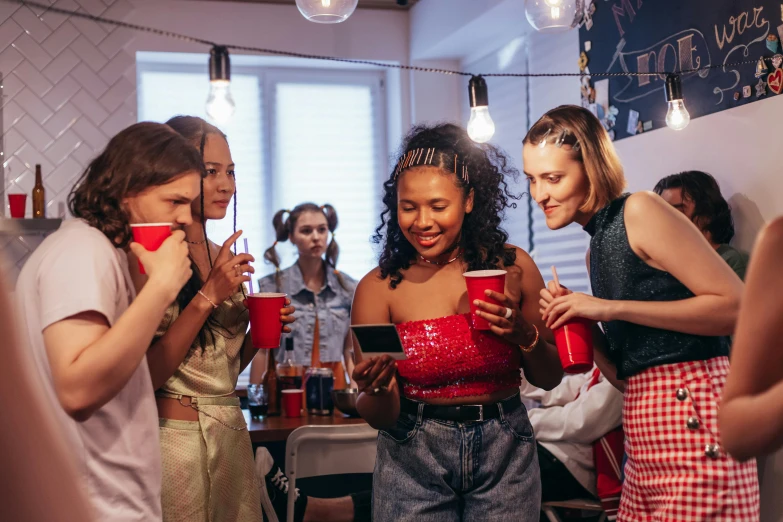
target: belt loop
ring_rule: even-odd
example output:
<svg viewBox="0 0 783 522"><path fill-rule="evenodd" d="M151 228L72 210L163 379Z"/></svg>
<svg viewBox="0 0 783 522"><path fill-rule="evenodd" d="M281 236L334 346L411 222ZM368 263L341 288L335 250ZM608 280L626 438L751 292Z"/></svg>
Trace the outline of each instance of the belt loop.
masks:
<svg viewBox="0 0 783 522"><path fill-rule="evenodd" d="M417 419L417 426L420 427L423 421L423 414L425 403L423 402L419 402L418 404Z"/></svg>

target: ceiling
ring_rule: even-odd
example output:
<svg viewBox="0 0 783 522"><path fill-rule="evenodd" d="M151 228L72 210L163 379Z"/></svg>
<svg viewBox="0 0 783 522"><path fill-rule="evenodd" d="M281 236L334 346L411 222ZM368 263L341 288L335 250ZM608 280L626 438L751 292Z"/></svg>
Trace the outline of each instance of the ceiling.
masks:
<svg viewBox="0 0 783 522"><path fill-rule="evenodd" d="M418 0L407 0L407 5L403 6L398 5L398 0L359 0L358 8L377 9L383 9L406 10L413 6ZM223 1L238 1L250 3L273 4L286 4L295 5L295 0L220 0Z"/></svg>

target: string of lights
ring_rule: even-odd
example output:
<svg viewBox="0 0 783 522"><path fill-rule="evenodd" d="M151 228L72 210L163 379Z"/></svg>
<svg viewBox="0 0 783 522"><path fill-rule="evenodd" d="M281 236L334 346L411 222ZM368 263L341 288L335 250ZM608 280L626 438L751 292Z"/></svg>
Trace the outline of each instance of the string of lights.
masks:
<svg viewBox="0 0 783 522"><path fill-rule="evenodd" d="M757 60L747 60L724 64L713 64L693 68L668 71L636 72L625 71L615 72L558 72L538 73L534 72L478 73L466 71L329 56L241 45L224 44L167 30L116 20L79 11L67 9L28 0L0 0L40 10L37 16L42 19L48 12L90 20L99 23L136 31L154 34L210 47L209 70L211 87L207 103L207 114L218 123L225 123L234 114L235 106L230 91L230 65L229 50L268 55L283 56L305 59L338 62L417 72L450 75L470 78L468 86L471 114L467 127L468 133L475 142L482 143L488 141L494 133L494 125L488 111L488 90L485 78L538 78L577 77L581 78L652 77L665 78L665 94L669 108L666 119L668 126L676 130L684 128L691 121L683 102L681 76L717 69L727 70L750 64L756 64Z"/></svg>

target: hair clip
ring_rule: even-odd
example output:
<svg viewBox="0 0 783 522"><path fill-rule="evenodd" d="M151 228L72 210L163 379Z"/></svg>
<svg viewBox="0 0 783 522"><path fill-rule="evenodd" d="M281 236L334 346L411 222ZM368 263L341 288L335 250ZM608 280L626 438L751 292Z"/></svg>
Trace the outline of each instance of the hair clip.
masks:
<svg viewBox="0 0 783 522"><path fill-rule="evenodd" d="M549 127L542 137L541 140L538 145L541 149L545 147L547 143L547 139L551 133L553 128Z"/></svg>
<svg viewBox="0 0 783 522"><path fill-rule="evenodd" d="M579 152L581 149L581 145L579 141L576 141L572 147L572 150L575 152Z"/></svg>
<svg viewBox="0 0 783 522"><path fill-rule="evenodd" d="M563 129L559 134L556 140L555 141L555 145L557 148L561 148L564 143L565 140L569 133L569 131L565 129Z"/></svg>
<svg viewBox="0 0 783 522"><path fill-rule="evenodd" d="M401 156L398 162L392 177L393 181L396 181L403 170L416 166L431 165L435 164L435 158L436 154L444 155L447 154L434 148L419 148L408 151ZM454 159L453 174L460 176L465 183L469 183L469 178L466 164L460 164L458 155L454 153ZM460 165L463 167L461 172L457 169Z"/></svg>

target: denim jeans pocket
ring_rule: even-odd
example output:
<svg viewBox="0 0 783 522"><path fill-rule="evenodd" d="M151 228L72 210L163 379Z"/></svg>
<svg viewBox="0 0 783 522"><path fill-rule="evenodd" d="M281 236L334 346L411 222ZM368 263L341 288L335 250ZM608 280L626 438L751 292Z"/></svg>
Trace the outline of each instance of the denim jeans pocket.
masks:
<svg viewBox="0 0 783 522"><path fill-rule="evenodd" d="M419 428L417 424L417 416L401 412L395 425L395 426L386 430L379 430L380 434L390 439L398 444L403 444L409 442L417 432Z"/></svg>
<svg viewBox="0 0 783 522"><path fill-rule="evenodd" d="M528 442L532 441L534 436L533 429L528 417L527 412L524 406L519 406L517 409L510 413L504 413L502 419L502 424L513 436L519 440Z"/></svg>

